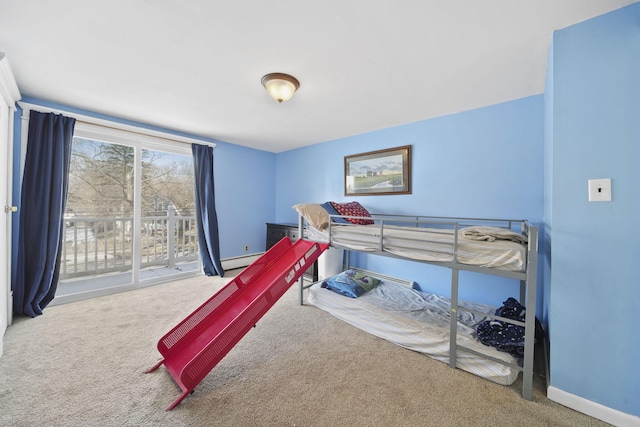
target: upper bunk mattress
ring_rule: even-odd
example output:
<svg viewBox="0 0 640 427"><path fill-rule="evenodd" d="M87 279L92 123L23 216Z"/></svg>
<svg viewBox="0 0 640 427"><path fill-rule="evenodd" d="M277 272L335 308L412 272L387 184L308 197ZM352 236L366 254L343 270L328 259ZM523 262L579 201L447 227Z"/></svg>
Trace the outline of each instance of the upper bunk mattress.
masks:
<svg viewBox="0 0 640 427"><path fill-rule="evenodd" d="M463 228L458 231L457 244L454 230L420 227L410 227L386 225L382 228L379 224L371 225L331 224L330 230L320 231L313 227L307 227L306 238L358 251L369 252L387 252L397 256L420 261L437 262L456 262L463 264L516 272L525 272L527 255L526 237L512 231L495 227L475 227Z"/></svg>
<svg viewBox="0 0 640 427"><path fill-rule="evenodd" d="M396 283L386 281L358 298L349 298L321 287L320 282L310 287L308 297L309 303L362 330L406 348L422 353L448 364L449 358L450 303L448 299L437 295L424 293ZM458 368L503 385L511 385L516 379L520 370L459 349L457 353L456 364ZM475 332L477 325L488 318L461 311L458 315L457 343L474 351L517 365L517 360L508 353L500 352L477 341ZM494 313L496 308L484 304L462 303L465 307L485 313Z"/></svg>

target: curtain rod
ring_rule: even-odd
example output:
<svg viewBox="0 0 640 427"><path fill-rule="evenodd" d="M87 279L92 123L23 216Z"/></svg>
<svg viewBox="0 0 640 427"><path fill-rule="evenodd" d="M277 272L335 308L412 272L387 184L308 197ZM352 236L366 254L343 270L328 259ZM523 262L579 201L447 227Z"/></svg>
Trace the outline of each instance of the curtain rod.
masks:
<svg viewBox="0 0 640 427"><path fill-rule="evenodd" d="M75 118L77 122L85 124L125 131L132 133L164 139L168 141L186 144L194 144L207 145L213 147L217 145L212 142L195 138L178 135L167 132L154 130L132 125L125 124L106 119L102 119L70 111L22 101L18 101L18 105L23 109L23 119L28 118L24 116L24 112L33 110L45 113L51 113L62 114L69 117Z"/></svg>

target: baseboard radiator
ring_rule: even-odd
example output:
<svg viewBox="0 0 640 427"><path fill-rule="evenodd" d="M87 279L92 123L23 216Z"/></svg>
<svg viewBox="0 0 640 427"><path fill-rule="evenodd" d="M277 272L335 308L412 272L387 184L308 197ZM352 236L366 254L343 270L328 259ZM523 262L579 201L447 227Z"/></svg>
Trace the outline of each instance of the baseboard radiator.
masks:
<svg viewBox="0 0 640 427"><path fill-rule="evenodd" d="M235 257L227 258L221 260L222 268L226 271L241 268L247 267L261 256L265 252L260 252L260 253Z"/></svg>

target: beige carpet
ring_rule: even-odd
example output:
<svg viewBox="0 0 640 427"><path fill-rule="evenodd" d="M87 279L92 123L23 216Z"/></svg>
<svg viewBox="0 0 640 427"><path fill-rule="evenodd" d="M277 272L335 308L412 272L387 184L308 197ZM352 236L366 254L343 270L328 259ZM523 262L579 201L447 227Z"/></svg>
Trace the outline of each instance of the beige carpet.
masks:
<svg viewBox="0 0 640 427"><path fill-rule="evenodd" d="M508 387L498 385L367 334L314 307L297 305L297 285L290 289L284 296L180 405L170 412L164 411L181 392L163 366L151 374L143 373L161 358L155 347L159 338L215 292L229 279L198 277L182 281L45 309L44 314L34 319L17 318L7 332L4 341L5 354L0 360L0 426L392 426L599 426L605 424L546 399L541 380L537 379L533 402L520 397L520 382Z"/></svg>

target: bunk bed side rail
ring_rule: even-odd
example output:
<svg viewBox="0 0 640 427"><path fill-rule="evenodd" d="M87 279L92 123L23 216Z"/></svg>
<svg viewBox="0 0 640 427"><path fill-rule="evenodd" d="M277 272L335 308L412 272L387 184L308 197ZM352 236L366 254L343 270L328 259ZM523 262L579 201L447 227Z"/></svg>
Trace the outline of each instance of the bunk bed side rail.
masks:
<svg viewBox="0 0 640 427"><path fill-rule="evenodd" d="M479 266L460 262L459 251L458 231L467 226L492 224L496 227L504 228L527 237L537 228L529 225L526 220L518 219L500 219L488 218L425 216L405 215L390 215L372 214L371 218L351 216L344 216L330 215L330 218L373 219L377 232L376 251L364 251L368 253L406 259L403 255L398 256L387 250L385 246L385 232L394 228L388 226L404 225L413 228L420 228L431 233L453 233L452 243L448 245L440 245L440 249L429 248L432 252L450 256L451 260L447 261L411 259L415 261L463 270L501 276L526 281L526 258L522 260L522 271ZM327 241L331 246L346 250L355 250L335 241L334 236L335 225L332 219L325 230ZM299 214L299 236L305 236L306 219ZM529 247L528 251L537 252L537 238L532 238L527 240L535 242L536 248ZM340 223L340 228L355 225L350 223ZM514 229L518 223L520 226L518 230Z"/></svg>

